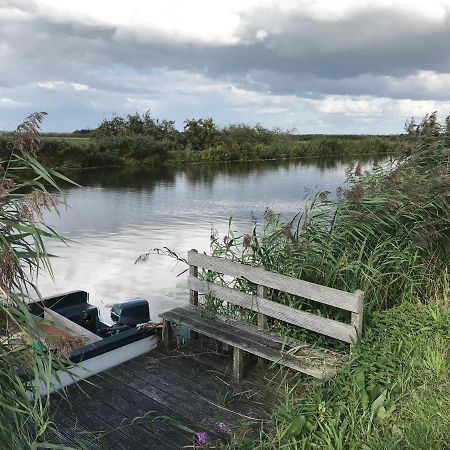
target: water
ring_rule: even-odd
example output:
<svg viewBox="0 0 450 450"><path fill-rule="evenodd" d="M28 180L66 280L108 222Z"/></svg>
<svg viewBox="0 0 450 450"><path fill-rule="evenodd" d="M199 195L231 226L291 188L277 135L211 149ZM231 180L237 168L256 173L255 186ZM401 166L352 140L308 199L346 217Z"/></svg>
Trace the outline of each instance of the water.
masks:
<svg viewBox="0 0 450 450"><path fill-rule="evenodd" d="M150 300L152 320L157 320L157 313L187 302L186 275L176 276L187 267L183 264L165 256L152 255L146 264L135 264L136 257L154 248L168 247L184 257L191 248L208 251L211 228L215 228L220 236L227 230L229 217L233 216L233 227L243 231L251 230L255 221L261 221L267 207L289 219L303 208L306 200L316 193L327 190L335 193L338 187L344 185L346 177L345 171L354 160L332 159L277 161L200 165L191 165L180 168L165 168L157 170L103 169L90 170L68 174L83 187L71 187L66 189L68 208L60 211L60 216L49 214L45 219L63 235L73 241L68 246L58 242L48 242L48 250L59 257L53 260L54 280L47 276L41 276L38 285L44 296L77 289L87 290L90 294L90 302L100 307L102 318L106 320L108 307L115 303L136 297L143 297ZM370 170L378 160L358 158L363 170Z"/></svg>

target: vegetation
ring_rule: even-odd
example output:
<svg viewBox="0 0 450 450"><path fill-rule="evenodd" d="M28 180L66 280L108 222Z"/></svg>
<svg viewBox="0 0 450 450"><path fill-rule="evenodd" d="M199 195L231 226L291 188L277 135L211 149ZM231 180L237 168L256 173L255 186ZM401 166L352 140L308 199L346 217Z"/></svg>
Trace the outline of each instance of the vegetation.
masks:
<svg viewBox="0 0 450 450"><path fill-rule="evenodd" d="M35 152L39 145L38 130L45 113L32 114L19 128L7 143L8 157L0 161L1 178L0 185L0 393L0 449L62 448L43 442L50 424L48 395L40 396L40 386L49 387L52 370L63 367L63 363L50 352L45 351L42 343L46 337L38 325L40 320L28 312L26 302L34 295L39 294L33 281L42 268L51 272L49 256L46 252L43 238L62 239L42 222L43 210L56 208L59 202L46 188L51 188L61 194L56 183L57 178L68 180L55 172L47 170L36 160Z"/></svg>
<svg viewBox="0 0 450 450"><path fill-rule="evenodd" d="M173 121L154 119L149 112L142 115L134 114L126 117L114 116L109 120L105 120L94 130L78 130L72 134L48 134L41 140L40 161L55 166L62 167L81 168L85 167L169 164L203 162L242 161L265 159L298 158L303 157L381 154L398 152L403 143L401 137L389 136L303 136L295 134L293 130L284 132L278 129L270 130L259 125L251 126L241 124L228 126L222 129L218 128L212 118L185 120L183 131L178 131ZM0 155L5 153L6 137L0 137Z"/></svg>
<svg viewBox="0 0 450 450"><path fill-rule="evenodd" d="M419 124L407 123L408 137L403 153L391 167L380 167L372 173L362 175L360 167L353 168L350 174L351 184L349 190L339 190L337 201L329 201L327 191L314 198L306 211L287 224L270 211L262 228L256 227L252 235L239 236L230 231L223 240L216 237L212 239L212 254L348 291L365 290L365 331L362 340L352 348L346 368L332 380L316 383L300 375L298 384L275 413L271 424L262 429L259 444L236 436L225 447L236 449L312 449L445 449L450 445L450 254L450 131L449 120L441 127L432 113ZM323 339L272 320L270 327L282 334L312 341L321 345L334 345ZM273 300L305 309L319 309L314 303L273 291L269 293ZM241 314L240 309L207 299L206 306L234 316ZM252 292L255 287L242 281L239 288ZM329 309L320 309L319 314L331 314ZM230 279L221 282L236 283Z"/></svg>

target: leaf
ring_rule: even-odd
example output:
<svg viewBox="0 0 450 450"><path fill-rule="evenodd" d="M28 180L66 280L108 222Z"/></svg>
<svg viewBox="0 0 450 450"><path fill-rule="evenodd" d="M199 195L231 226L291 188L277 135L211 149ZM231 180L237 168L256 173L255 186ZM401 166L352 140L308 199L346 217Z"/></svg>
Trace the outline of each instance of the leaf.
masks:
<svg viewBox="0 0 450 450"><path fill-rule="evenodd" d="M362 390L360 393L361 406L365 412L368 408L369 404L369 396L366 390Z"/></svg>
<svg viewBox="0 0 450 450"><path fill-rule="evenodd" d="M387 392L385 389L374 401L372 404L371 408L371 412L372 418L374 417L380 407L383 406L386 399L386 396Z"/></svg>
<svg viewBox="0 0 450 450"><path fill-rule="evenodd" d="M376 414L376 418L381 421L384 420L388 418L388 415L386 410L384 406L380 406L382 407L379 407Z"/></svg>
<svg viewBox="0 0 450 450"><path fill-rule="evenodd" d="M157 416L152 419L152 422L159 419L176 428L189 434L195 435L197 433L196 432L182 422L173 418L169 416Z"/></svg>
<svg viewBox="0 0 450 450"><path fill-rule="evenodd" d="M364 389L365 391L365 374L364 370L362 370L356 375L355 380L356 383L359 388L360 389Z"/></svg>
<svg viewBox="0 0 450 450"><path fill-rule="evenodd" d="M290 424L285 431L283 435L288 438L293 437L297 435L301 432L303 428L306 423L306 417L303 415L296 417Z"/></svg>

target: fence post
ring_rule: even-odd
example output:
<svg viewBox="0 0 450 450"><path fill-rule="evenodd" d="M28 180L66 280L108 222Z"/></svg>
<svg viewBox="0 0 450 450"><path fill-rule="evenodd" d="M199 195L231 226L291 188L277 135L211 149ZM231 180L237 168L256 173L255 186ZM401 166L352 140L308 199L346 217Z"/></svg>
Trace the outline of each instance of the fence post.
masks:
<svg viewBox="0 0 450 450"><path fill-rule="evenodd" d="M189 301L191 305L196 306L198 305L198 292L194 290L190 289L189 296ZM190 276L198 278L198 267L193 265L189 265L189 274ZM189 330L189 335L191 339L197 339L198 337L198 333L194 332L195 331ZM197 250L193 249L190 251L197 253L198 253Z"/></svg>
<svg viewBox="0 0 450 450"><path fill-rule="evenodd" d="M257 315L257 322L258 328L265 329L267 329L268 324L266 315L259 313ZM267 289L266 287L261 285L257 285L257 297L262 298L267 298ZM266 365L266 361L264 358L258 357L257 367L264 368Z"/></svg>
<svg viewBox="0 0 450 450"><path fill-rule="evenodd" d="M351 325L355 328L357 336L356 341L360 339L362 335L363 327L363 313L364 293L360 290L356 290L355 293L357 300L357 306L358 312L351 312Z"/></svg>

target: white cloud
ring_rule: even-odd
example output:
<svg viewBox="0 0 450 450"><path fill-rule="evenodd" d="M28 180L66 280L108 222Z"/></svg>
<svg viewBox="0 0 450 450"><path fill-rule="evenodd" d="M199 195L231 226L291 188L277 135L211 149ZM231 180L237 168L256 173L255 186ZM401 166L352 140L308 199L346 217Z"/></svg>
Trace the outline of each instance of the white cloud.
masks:
<svg viewBox="0 0 450 450"><path fill-rule="evenodd" d="M130 97L126 98L125 107L130 110L134 111L143 112L150 110L154 114L158 114L158 108L160 104L157 100L142 98L141 97L135 98Z"/></svg>
<svg viewBox="0 0 450 450"><path fill-rule="evenodd" d="M88 85L80 83L75 82L57 81L41 81L36 83L37 87L48 90L63 89L70 89L76 91L87 91L90 89Z"/></svg>
<svg viewBox="0 0 450 450"><path fill-rule="evenodd" d="M0 99L0 104L2 107L11 108L16 108L20 107L27 106L27 103L15 100L11 98L5 97L1 98Z"/></svg>

